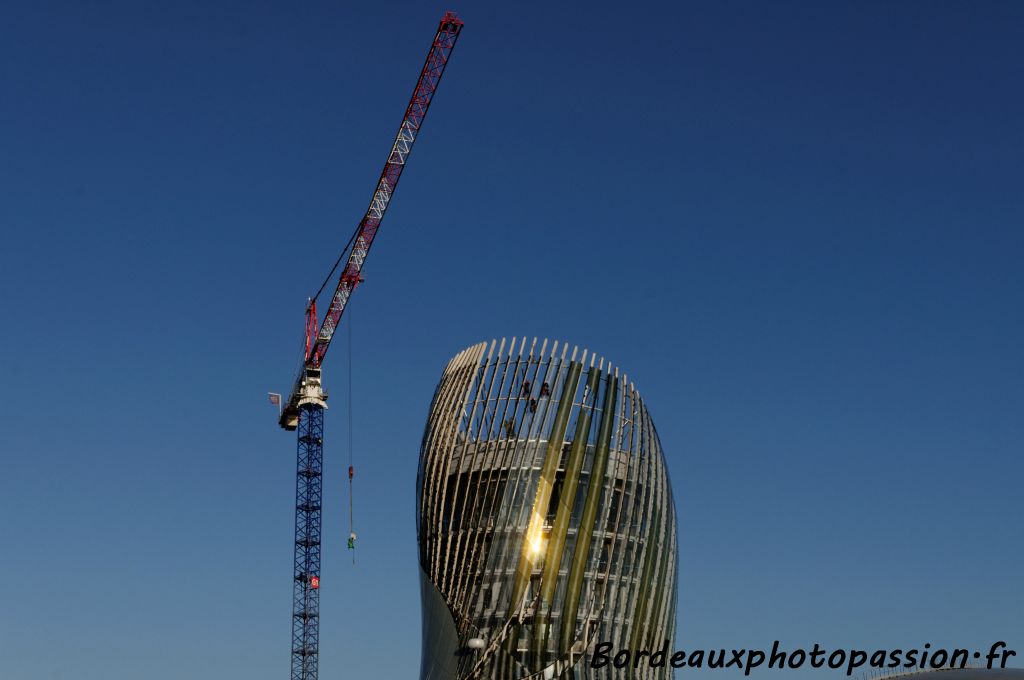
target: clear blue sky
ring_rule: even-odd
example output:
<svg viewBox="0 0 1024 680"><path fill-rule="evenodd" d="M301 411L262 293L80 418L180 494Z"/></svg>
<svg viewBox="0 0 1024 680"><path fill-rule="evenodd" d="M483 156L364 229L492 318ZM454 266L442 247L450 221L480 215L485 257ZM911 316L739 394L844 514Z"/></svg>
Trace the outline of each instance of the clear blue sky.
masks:
<svg viewBox="0 0 1024 680"><path fill-rule="evenodd" d="M648 401L669 460L681 521L680 647L849 646L984 645L1003 638L1024 654L1024 461L1024 234L1024 7L1017 2L464 3L464 32L354 300L358 566L345 551L344 344L327 357L326 379L334 394L327 419L322 677L416 677L420 649L413 504L417 451L433 386L450 356L470 343L508 334L543 335L584 345L626 368ZM214 678L272 680L288 673L294 435L278 430L266 391L286 391L297 357L304 305L362 214L444 5L434 3L222 2L20 2L0 12L0 288L3 292L0 362L0 677L76 680Z"/></svg>

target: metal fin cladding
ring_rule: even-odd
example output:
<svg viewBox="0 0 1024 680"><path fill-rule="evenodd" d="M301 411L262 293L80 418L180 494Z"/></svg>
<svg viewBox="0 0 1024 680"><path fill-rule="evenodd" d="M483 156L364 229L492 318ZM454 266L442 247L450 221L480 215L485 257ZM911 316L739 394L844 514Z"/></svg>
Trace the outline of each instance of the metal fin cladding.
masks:
<svg viewBox="0 0 1024 680"><path fill-rule="evenodd" d="M614 650L672 648L675 621L677 540L675 507L658 436L643 401L629 380L604 359L563 343L515 338L474 345L451 359L435 392L421 447L417 485L417 523L420 567L439 597L425 597L423 603L445 601L462 646L471 638L483 638L486 647L472 652L435 650L436 654L452 653L459 678L511 679L547 670L547 677L598 678L670 678L671 668L589 669L589 656L596 641L612 641ZM435 673L423 680L443 680ZM425 638L438 639L425 629Z"/></svg>

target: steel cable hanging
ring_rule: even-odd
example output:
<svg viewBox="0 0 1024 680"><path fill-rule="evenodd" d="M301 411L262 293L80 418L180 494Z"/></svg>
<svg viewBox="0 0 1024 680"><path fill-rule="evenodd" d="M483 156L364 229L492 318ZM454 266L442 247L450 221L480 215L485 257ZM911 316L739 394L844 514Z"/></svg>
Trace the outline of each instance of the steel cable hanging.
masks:
<svg viewBox="0 0 1024 680"><path fill-rule="evenodd" d="M355 565L355 546L356 534L354 530L354 513L353 490L354 467L353 406L353 365L352 357L353 335L353 314L349 310L348 321L348 394L347 400L348 440L349 466L348 471L349 493L349 524L350 532L348 542L348 547L352 552L352 564Z"/></svg>

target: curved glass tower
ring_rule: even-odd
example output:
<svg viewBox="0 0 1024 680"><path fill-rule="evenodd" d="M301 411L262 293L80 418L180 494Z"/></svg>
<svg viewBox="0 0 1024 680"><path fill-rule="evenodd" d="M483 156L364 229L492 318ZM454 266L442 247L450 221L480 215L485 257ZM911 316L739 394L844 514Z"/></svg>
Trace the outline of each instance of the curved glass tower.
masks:
<svg viewBox="0 0 1024 680"><path fill-rule="evenodd" d="M676 516L660 443L642 399L625 376L599 357L561 343L518 338L474 345L451 359L435 392L421 448L417 486L417 524L423 608L422 680L549 678L669 678L671 668L589 668L595 643L611 642L611 654L624 650L673 648L676 594Z"/></svg>

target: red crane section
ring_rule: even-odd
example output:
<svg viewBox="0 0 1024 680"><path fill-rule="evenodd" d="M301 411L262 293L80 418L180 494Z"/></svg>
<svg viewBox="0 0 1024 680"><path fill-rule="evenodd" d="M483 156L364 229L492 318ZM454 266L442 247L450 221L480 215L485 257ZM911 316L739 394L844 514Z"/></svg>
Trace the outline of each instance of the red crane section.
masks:
<svg viewBox="0 0 1024 680"><path fill-rule="evenodd" d="M315 368L320 366L351 294L359 283L361 270L394 192L463 25L454 13L448 11L442 19L400 126L393 146L365 215L360 223L358 232L329 309L323 320L307 361L308 366Z"/></svg>
<svg viewBox="0 0 1024 680"><path fill-rule="evenodd" d="M410 154L461 30L464 23L452 12L446 12L442 18L387 160L365 215L360 222L346 263L328 309L313 340L308 330L316 326L315 299L307 309L307 348L304 367L281 414L280 425L286 429L296 429L299 396L307 370L320 368L350 297L361 280L361 271Z"/></svg>

